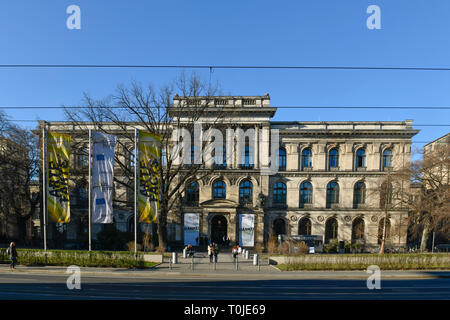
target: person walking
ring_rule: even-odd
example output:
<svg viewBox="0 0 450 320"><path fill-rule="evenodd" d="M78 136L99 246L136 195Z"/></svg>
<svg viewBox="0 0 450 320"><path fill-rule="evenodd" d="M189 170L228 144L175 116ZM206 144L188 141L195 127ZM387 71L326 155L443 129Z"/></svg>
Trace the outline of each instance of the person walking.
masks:
<svg viewBox="0 0 450 320"><path fill-rule="evenodd" d="M9 253L9 257L11 261L10 268L11 270L15 269L15 265L17 264L17 258L18 256L15 244L14 242L11 242L9 247L7 250L8 255Z"/></svg>
<svg viewBox="0 0 450 320"><path fill-rule="evenodd" d="M212 243L208 245L208 254L210 263L214 262L213 261L213 256L214 256Z"/></svg>
<svg viewBox="0 0 450 320"><path fill-rule="evenodd" d="M215 243L212 244L214 245L213 248L214 260L216 264L218 261L219 248L217 244Z"/></svg>
<svg viewBox="0 0 450 320"><path fill-rule="evenodd" d="M236 245L235 244L232 248L233 261L234 261L235 263L236 259L238 253L238 250Z"/></svg>

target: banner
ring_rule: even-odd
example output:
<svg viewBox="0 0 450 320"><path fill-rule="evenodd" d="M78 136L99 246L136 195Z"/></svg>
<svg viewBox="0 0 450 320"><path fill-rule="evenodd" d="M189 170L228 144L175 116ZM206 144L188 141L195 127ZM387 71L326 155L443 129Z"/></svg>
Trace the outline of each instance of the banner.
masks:
<svg viewBox="0 0 450 320"><path fill-rule="evenodd" d="M253 247L254 245L254 215L252 214L240 214L239 217L239 242L240 246L245 247Z"/></svg>
<svg viewBox="0 0 450 320"><path fill-rule="evenodd" d="M139 162L138 171L138 208L139 222L148 223L156 222L159 205L160 190L159 177L161 145L161 137L158 135L145 132L139 132L138 157Z"/></svg>
<svg viewBox="0 0 450 320"><path fill-rule="evenodd" d="M197 213L185 213L184 216L184 245L188 245L190 244L194 246L198 246L199 238L199 214Z"/></svg>
<svg viewBox="0 0 450 320"><path fill-rule="evenodd" d="M66 223L70 222L69 182L70 144L71 139L70 135L47 132L47 162L48 166L47 179L47 201L49 218L54 222L61 223Z"/></svg>
<svg viewBox="0 0 450 320"><path fill-rule="evenodd" d="M113 179L114 175L114 160L116 141L116 136L94 131L93 130L92 135L93 146L92 144L92 198L92 222L105 224L109 223L113 223L113 204L112 206L114 183Z"/></svg>

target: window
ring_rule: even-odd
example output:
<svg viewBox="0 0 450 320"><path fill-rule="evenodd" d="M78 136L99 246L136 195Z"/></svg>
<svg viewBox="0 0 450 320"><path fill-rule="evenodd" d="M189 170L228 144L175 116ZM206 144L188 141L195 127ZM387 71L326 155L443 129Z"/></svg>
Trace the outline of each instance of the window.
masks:
<svg viewBox="0 0 450 320"><path fill-rule="evenodd" d="M253 167L253 155L249 145L246 143L245 149L241 159L241 166L240 164L241 169L252 169Z"/></svg>
<svg viewBox="0 0 450 320"><path fill-rule="evenodd" d="M275 184L273 190L273 203L276 204L286 204L286 186L283 182L279 182Z"/></svg>
<svg viewBox="0 0 450 320"><path fill-rule="evenodd" d="M89 164L89 149L87 144L85 144L80 151L80 152L78 155L78 167L81 168L87 168Z"/></svg>
<svg viewBox="0 0 450 320"><path fill-rule="evenodd" d="M326 207L330 209L331 205L339 203L339 187L338 183L333 181L334 182L330 182L327 187Z"/></svg>
<svg viewBox="0 0 450 320"><path fill-rule="evenodd" d="M311 168L312 166L312 154L311 149L307 148L308 149L304 149L302 153L302 168Z"/></svg>
<svg viewBox="0 0 450 320"><path fill-rule="evenodd" d="M354 198L353 205L354 203L354 208L358 208L358 206L365 203L366 192L366 188L364 183L361 181L359 181L355 184L354 189Z"/></svg>
<svg viewBox="0 0 450 320"><path fill-rule="evenodd" d="M188 186L186 190L186 201L191 204L195 204L198 203L199 199L199 186L197 182L191 182Z"/></svg>
<svg viewBox="0 0 450 320"><path fill-rule="evenodd" d="M134 149L130 150L130 157L129 159L130 167L134 168L135 167L136 155L136 151L137 150Z"/></svg>
<svg viewBox="0 0 450 320"><path fill-rule="evenodd" d="M383 169L388 168L392 168L392 151L390 149L386 149L383 153Z"/></svg>
<svg viewBox="0 0 450 320"><path fill-rule="evenodd" d="M361 148L362 149L358 149L356 155L356 168L365 168L366 166L366 157L365 150Z"/></svg>
<svg viewBox="0 0 450 320"><path fill-rule="evenodd" d="M213 184L213 199L225 199L226 197L226 184L222 181L218 181Z"/></svg>
<svg viewBox="0 0 450 320"><path fill-rule="evenodd" d="M253 186L251 182L247 180L242 182L241 182L239 186L239 200L241 204L247 203L251 203L253 200L252 194Z"/></svg>
<svg viewBox="0 0 450 320"><path fill-rule="evenodd" d="M226 147L224 146L220 146L215 150L214 161L214 168L219 169L226 169L227 164L226 163ZM222 162L220 165L219 156L221 150L222 152ZM220 152L215 152L218 151Z"/></svg>
<svg viewBox="0 0 450 320"><path fill-rule="evenodd" d="M312 204L312 194L313 190L312 186L310 182L303 182L300 187L300 206L301 208L304 207L304 204Z"/></svg>
<svg viewBox="0 0 450 320"><path fill-rule="evenodd" d="M329 168L331 169L340 167L339 166L339 154L338 150L333 148L329 152Z"/></svg>
<svg viewBox="0 0 450 320"><path fill-rule="evenodd" d="M305 217L299 220L298 234L301 235L311 235L311 221L309 218Z"/></svg>
<svg viewBox="0 0 450 320"><path fill-rule="evenodd" d="M336 219L334 218L330 218L326 221L325 228L325 243L329 243L330 241L338 238L338 223Z"/></svg>
<svg viewBox="0 0 450 320"><path fill-rule="evenodd" d="M279 167L278 170L281 171L285 171L286 169L286 153L285 149L279 149L278 162Z"/></svg>
<svg viewBox="0 0 450 320"><path fill-rule="evenodd" d="M389 205L392 204L393 192L393 188L392 184L387 182L383 182L381 185L380 194L380 208L385 208Z"/></svg>

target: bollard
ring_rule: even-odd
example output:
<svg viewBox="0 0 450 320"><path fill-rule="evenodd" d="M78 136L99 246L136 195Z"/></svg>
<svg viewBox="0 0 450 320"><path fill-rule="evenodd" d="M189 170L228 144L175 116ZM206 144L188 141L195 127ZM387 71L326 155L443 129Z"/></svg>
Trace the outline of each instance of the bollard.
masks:
<svg viewBox="0 0 450 320"><path fill-rule="evenodd" d="M236 256L236 260L235 269L238 270L238 256Z"/></svg>
<svg viewBox="0 0 450 320"><path fill-rule="evenodd" d="M250 256L249 251L245 251L245 259L248 260L250 259Z"/></svg>
<svg viewBox="0 0 450 320"><path fill-rule="evenodd" d="M173 260L169 259L169 269L172 270L172 261Z"/></svg>
<svg viewBox="0 0 450 320"><path fill-rule="evenodd" d="M191 269L194 270L194 256L192 256Z"/></svg>
<svg viewBox="0 0 450 320"><path fill-rule="evenodd" d="M178 260L177 258L177 254L176 252L172 252L172 262L173 264L177 264Z"/></svg>
<svg viewBox="0 0 450 320"><path fill-rule="evenodd" d="M253 265L259 265L259 258L257 253L255 253L253 257Z"/></svg>
<svg viewBox="0 0 450 320"><path fill-rule="evenodd" d="M183 249L183 258L187 258L186 249Z"/></svg>
<svg viewBox="0 0 450 320"><path fill-rule="evenodd" d="M216 261L214 261L214 270L216 270Z"/></svg>

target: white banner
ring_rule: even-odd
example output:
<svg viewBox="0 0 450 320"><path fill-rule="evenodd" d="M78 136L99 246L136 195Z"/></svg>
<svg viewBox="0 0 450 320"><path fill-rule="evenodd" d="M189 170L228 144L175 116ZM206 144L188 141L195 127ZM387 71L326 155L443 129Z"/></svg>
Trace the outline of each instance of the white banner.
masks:
<svg viewBox="0 0 450 320"><path fill-rule="evenodd" d="M116 136L115 136L93 131L92 134L93 145L92 152L92 216L92 223L113 223L113 206L112 206L114 182L113 183L114 169L114 159L116 140Z"/></svg>
<svg viewBox="0 0 450 320"><path fill-rule="evenodd" d="M188 245L190 244L194 246L198 246L199 238L199 214L197 213L185 213L184 216L184 245Z"/></svg>
<svg viewBox="0 0 450 320"><path fill-rule="evenodd" d="M243 247L253 247L254 245L254 215L252 214L240 214L239 217L239 245Z"/></svg>

